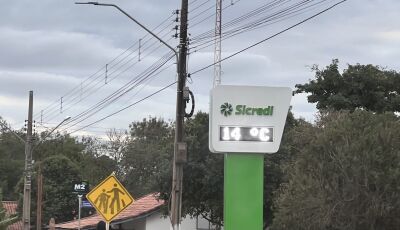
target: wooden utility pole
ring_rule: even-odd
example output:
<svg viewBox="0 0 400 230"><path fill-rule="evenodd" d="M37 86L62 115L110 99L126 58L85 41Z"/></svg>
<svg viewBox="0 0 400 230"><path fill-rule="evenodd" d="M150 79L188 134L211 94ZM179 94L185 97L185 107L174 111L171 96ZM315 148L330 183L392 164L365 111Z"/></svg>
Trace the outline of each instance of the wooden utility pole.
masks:
<svg viewBox="0 0 400 230"><path fill-rule="evenodd" d="M32 122L33 110L33 91L29 91L29 106L28 113L27 128L27 132L25 146L25 169L24 186L23 209L23 230L30 230L30 222L31 200L31 186L32 164L32 126L33 120Z"/></svg>
<svg viewBox="0 0 400 230"><path fill-rule="evenodd" d="M40 162L38 167L37 180L37 203L36 222L36 229L41 229L42 221L42 209L43 191L43 176L41 166L41 162Z"/></svg>
<svg viewBox="0 0 400 230"><path fill-rule="evenodd" d="M107 4L95 2L78 2L75 4L85 4L101 6L109 6L114 7L124 14L174 52L177 59L178 68L177 69L178 74L176 116L175 138L174 145L174 151L173 174L172 183L171 206L170 214L173 230L179 230L179 225L181 221L182 186L183 170L183 165L187 159L186 143L183 141L185 109L185 102L183 95L187 75L186 70L187 44L187 32L188 10L188 0L182 0L181 4L180 29L180 36L179 53L172 47L151 31L115 4Z"/></svg>
<svg viewBox="0 0 400 230"><path fill-rule="evenodd" d="M176 126L175 135L174 158L172 186L171 203L171 221L173 230L179 230L180 226L181 218L182 194L183 165L186 161L186 145L183 141L184 126L185 104L186 103L183 99L183 91L185 86L187 73L186 72L187 43L187 31L188 9L188 0L182 0L181 6L180 27L180 40L179 51L178 74L177 100L176 113Z"/></svg>

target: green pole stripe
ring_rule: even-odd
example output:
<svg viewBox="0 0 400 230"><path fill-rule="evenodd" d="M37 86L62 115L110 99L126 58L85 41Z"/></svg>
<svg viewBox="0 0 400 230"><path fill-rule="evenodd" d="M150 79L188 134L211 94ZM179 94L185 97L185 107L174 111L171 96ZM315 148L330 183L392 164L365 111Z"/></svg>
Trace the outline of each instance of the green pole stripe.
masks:
<svg viewBox="0 0 400 230"><path fill-rule="evenodd" d="M236 154L230 153L225 155L224 164L224 230L262 230L263 226L263 173L264 155L260 154L250 154L244 153Z"/></svg>

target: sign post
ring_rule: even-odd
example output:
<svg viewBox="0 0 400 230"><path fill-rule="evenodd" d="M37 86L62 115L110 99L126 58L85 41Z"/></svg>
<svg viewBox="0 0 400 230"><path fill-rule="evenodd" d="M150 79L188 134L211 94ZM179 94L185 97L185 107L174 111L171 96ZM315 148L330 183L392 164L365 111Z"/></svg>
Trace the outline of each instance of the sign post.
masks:
<svg viewBox="0 0 400 230"><path fill-rule="evenodd" d="M89 189L89 183L85 181L81 181L80 183L75 183L73 189L73 193L78 195L78 230L80 230L81 220L82 199L83 195L85 195L88 193Z"/></svg>
<svg viewBox="0 0 400 230"><path fill-rule="evenodd" d="M81 228L80 225L81 227L81 216L82 200L82 196L84 195L79 194L78 197L79 208L78 213L78 230L82 229Z"/></svg>
<svg viewBox="0 0 400 230"><path fill-rule="evenodd" d="M276 153L279 148L292 93L290 88L279 87L235 86L220 85L211 90L209 147L212 152L225 154L224 159L224 230L241 230L246 229L259 230L263 229L263 191L264 169L264 153Z"/></svg>

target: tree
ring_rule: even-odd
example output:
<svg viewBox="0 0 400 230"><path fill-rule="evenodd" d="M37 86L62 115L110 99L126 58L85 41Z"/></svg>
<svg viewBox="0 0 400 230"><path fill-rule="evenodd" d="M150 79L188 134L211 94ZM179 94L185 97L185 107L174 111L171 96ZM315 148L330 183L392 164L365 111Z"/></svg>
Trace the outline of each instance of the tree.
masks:
<svg viewBox="0 0 400 230"><path fill-rule="evenodd" d="M157 190L157 184L158 178L168 174L172 159L173 153L173 129L171 124L166 122L163 119L151 118L137 122L133 122L130 126L130 137L127 146L123 155L122 164L125 171L125 177L123 181L129 191L135 196L141 196ZM167 181L171 181L170 177Z"/></svg>
<svg viewBox="0 0 400 230"><path fill-rule="evenodd" d="M25 157L24 148L24 144L14 136L16 135L12 133L7 129L0 125L0 185L3 189L3 193L4 199L9 200L18 200L18 194L16 194L14 188L19 180L22 176L24 168L24 161ZM3 125L8 126L5 121L3 121L0 116L0 121ZM22 133L16 130L16 134L23 137Z"/></svg>
<svg viewBox="0 0 400 230"><path fill-rule="evenodd" d="M82 162L82 153L85 149L85 143L81 142L76 138L70 136L66 134L62 134L57 132L51 135L44 139L47 135L47 132L43 132L39 135L35 135L35 141L33 144L34 148L33 153L33 157L36 161L40 161L52 156L59 155L63 155L71 160L76 163Z"/></svg>
<svg viewBox="0 0 400 230"><path fill-rule="evenodd" d="M188 162L184 167L183 190L183 213L193 216L202 216L217 225L222 225L223 221L223 192L224 158L223 154L215 154L210 152L209 147L209 118L208 113L198 112L193 119L188 119L185 125L185 132L188 149Z"/></svg>
<svg viewBox="0 0 400 230"><path fill-rule="evenodd" d="M264 229L271 225L274 217L273 201L276 193L279 189L282 183L286 182L285 173L283 169L286 164L296 157L298 152L296 147L299 133L297 131L296 127L303 126L310 126L310 124L302 119L296 119L291 111L289 110L286 121L284 131L282 136L281 145L277 153L271 154L265 154L264 161L264 203L263 207L264 219Z"/></svg>
<svg viewBox="0 0 400 230"><path fill-rule="evenodd" d="M125 131L118 130L114 129L110 129L107 133L108 141L106 147L108 153L114 161L115 163L115 172L118 177L122 177L124 169L122 167L121 162L126 151L127 145L129 140L128 135L129 134Z"/></svg>
<svg viewBox="0 0 400 230"><path fill-rule="evenodd" d="M182 216L190 215L193 216L202 216L218 226L223 226L223 196L224 174L224 155L209 152L209 118L207 113L199 112L192 118L188 119L185 125L185 138L188 148L188 161L184 167ZM278 153L265 156L264 168L264 220L266 226L270 224L273 216L271 207L273 194L278 189L280 184L283 180L283 173L281 169L281 165L290 159L292 150L289 143L292 143L291 135L286 134L301 121L296 120L290 111L286 124L284 137L282 141L282 146ZM171 190L171 171L160 176L158 183L161 198L168 201Z"/></svg>
<svg viewBox="0 0 400 230"><path fill-rule="evenodd" d="M0 186L0 230L6 230L8 226L12 224L18 220L18 216L11 216L6 214L6 210L4 209L2 204L1 201L3 201L2 190Z"/></svg>
<svg viewBox="0 0 400 230"><path fill-rule="evenodd" d="M74 183L82 179L80 175L78 166L67 157L60 155L56 155L45 159L42 163L42 169L44 181L43 191L44 195L43 204L43 219L47 222L50 218L54 217L57 222L72 220L75 214L72 211L77 211L78 203L76 195L72 193ZM36 211L36 202L32 198L32 210ZM32 197L36 197L36 188L33 190Z"/></svg>
<svg viewBox="0 0 400 230"><path fill-rule="evenodd" d="M343 109L352 111L356 109L361 109L381 113L387 111L400 112L400 73L377 66L356 64L357 65L348 65L348 68L344 70L342 74L339 72L338 65L339 61L337 59L324 69L319 69L316 65L312 68L315 72L315 79L309 81L309 83L296 85L296 93L312 93L308 97L309 103L317 103L317 108L321 110L341 110Z"/></svg>
<svg viewBox="0 0 400 230"><path fill-rule="evenodd" d="M80 174L82 175L82 179L89 182L92 187L96 185L108 176L114 171L116 171L117 166L117 162L111 158L107 154L107 148L99 139L92 137L83 137L81 142L85 147L81 154L81 160L78 164L80 168Z"/></svg>
<svg viewBox="0 0 400 230"><path fill-rule="evenodd" d="M296 146L299 155L287 167L288 182L283 184L275 199L275 216L272 229L292 229L294 225L298 230L305 229L309 230L318 229L324 230L398 229L400 210L399 188L400 168L400 119L393 114L378 114L359 110L352 113L348 112L332 112L323 114L316 125L296 128L301 135Z"/></svg>

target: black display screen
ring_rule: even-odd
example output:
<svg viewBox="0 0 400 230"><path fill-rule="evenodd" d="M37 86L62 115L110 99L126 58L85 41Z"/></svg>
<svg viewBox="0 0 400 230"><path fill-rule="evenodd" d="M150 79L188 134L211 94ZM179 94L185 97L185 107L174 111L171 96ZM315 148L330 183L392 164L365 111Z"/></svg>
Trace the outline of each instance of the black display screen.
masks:
<svg viewBox="0 0 400 230"><path fill-rule="evenodd" d="M273 142L273 128L271 127L250 127L230 126L220 126L220 132L219 136L220 141L243 141L264 142Z"/></svg>

